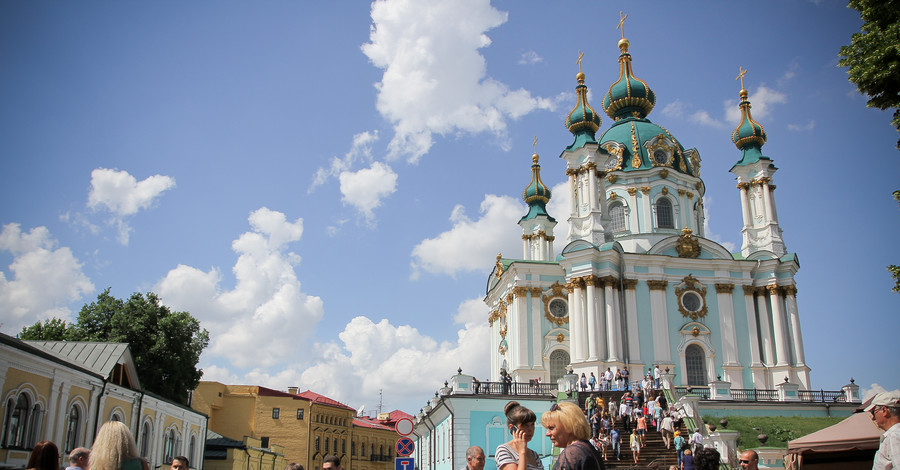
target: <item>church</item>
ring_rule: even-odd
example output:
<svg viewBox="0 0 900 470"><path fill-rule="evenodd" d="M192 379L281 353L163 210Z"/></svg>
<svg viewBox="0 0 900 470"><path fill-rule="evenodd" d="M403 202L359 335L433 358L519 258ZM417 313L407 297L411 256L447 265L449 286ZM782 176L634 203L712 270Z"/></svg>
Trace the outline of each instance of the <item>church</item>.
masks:
<svg viewBox="0 0 900 470"><path fill-rule="evenodd" d="M732 384L735 389L771 389L785 380L810 390L809 369L805 363L795 279L800 266L796 254L787 251L776 210L774 160L762 153L767 133L753 118L741 71L741 121L731 136L736 148L732 175L704 175L713 178L734 177L737 182L733 198L740 200L743 221L741 251L734 253L704 236L704 191L699 150L686 147L664 127L648 119L657 99L649 85L634 74L628 39L619 40L619 77L608 88L599 106L612 121L603 132L601 115L589 102L585 74L577 73L576 103L565 122L574 139L559 157L565 160L570 202L567 215L546 212L552 191L542 182L539 155L532 156L532 178L521 195L529 207L519 221L524 246L520 258L498 255L486 287L485 301L490 308L492 381L507 372L516 383L538 381L554 383L571 369L577 376L627 369L633 381L655 366L675 373L675 386L705 386L718 379ZM555 256L553 230L559 217L567 218L569 229L560 254Z"/></svg>

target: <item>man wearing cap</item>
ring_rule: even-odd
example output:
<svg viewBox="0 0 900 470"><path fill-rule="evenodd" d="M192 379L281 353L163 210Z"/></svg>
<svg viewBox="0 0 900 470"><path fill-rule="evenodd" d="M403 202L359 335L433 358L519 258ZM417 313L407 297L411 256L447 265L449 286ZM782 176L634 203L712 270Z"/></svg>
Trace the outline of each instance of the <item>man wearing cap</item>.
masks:
<svg viewBox="0 0 900 470"><path fill-rule="evenodd" d="M880 446L875 456L873 464L873 470L889 470L895 468L895 462L900 469L900 392L883 392L876 395L864 411L869 413L871 418L880 429L885 430L880 440Z"/></svg>

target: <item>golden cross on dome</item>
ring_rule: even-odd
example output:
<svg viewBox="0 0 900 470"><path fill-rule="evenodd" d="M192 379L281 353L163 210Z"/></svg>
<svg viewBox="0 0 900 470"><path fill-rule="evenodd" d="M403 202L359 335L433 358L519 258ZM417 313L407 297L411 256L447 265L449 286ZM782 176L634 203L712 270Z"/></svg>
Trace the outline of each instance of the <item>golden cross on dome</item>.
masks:
<svg viewBox="0 0 900 470"><path fill-rule="evenodd" d="M535 154L537 153L536 146L538 139L536 135L535 134L533 143Z"/></svg>
<svg viewBox="0 0 900 470"><path fill-rule="evenodd" d="M576 63L578 65L579 69L579 73L582 72L581 65L582 59L584 55L584 53L580 50L579 49L579 54Z"/></svg>
<svg viewBox="0 0 900 470"><path fill-rule="evenodd" d="M748 70L744 69L740 65L739 69L740 73L739 74L736 78L736 81L738 78L741 82L741 88L744 89L744 84L743 79Z"/></svg>
<svg viewBox="0 0 900 470"><path fill-rule="evenodd" d="M624 22L628 15L623 13L624 12L620 11L620 20L617 26L617 29L621 29L622 31L622 36L623 40L625 38L624 31Z"/></svg>

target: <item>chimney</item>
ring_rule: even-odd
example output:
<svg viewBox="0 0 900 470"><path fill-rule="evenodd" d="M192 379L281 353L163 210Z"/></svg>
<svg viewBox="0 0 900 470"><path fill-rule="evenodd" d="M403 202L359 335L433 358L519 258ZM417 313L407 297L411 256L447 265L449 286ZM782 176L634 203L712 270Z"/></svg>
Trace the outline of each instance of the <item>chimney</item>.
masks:
<svg viewBox="0 0 900 470"><path fill-rule="evenodd" d="M295 386L291 387L288 387L287 389L289 394L294 395L295 395L299 392L298 391L299 388Z"/></svg>

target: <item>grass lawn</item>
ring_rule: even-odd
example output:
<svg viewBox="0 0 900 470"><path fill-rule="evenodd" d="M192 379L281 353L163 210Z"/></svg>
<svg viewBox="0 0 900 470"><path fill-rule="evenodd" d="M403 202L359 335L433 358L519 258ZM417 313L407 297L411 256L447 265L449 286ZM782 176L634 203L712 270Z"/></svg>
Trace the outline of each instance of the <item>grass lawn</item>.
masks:
<svg viewBox="0 0 900 470"><path fill-rule="evenodd" d="M727 430L738 431L740 435L737 442L739 450L764 446L758 441L757 436L763 431L768 437L765 447L787 448L788 441L801 437L839 422L846 418L834 417L789 417L777 416L761 417L727 416ZM721 417L704 416L703 419L706 424L713 424L721 429L720 421Z"/></svg>

